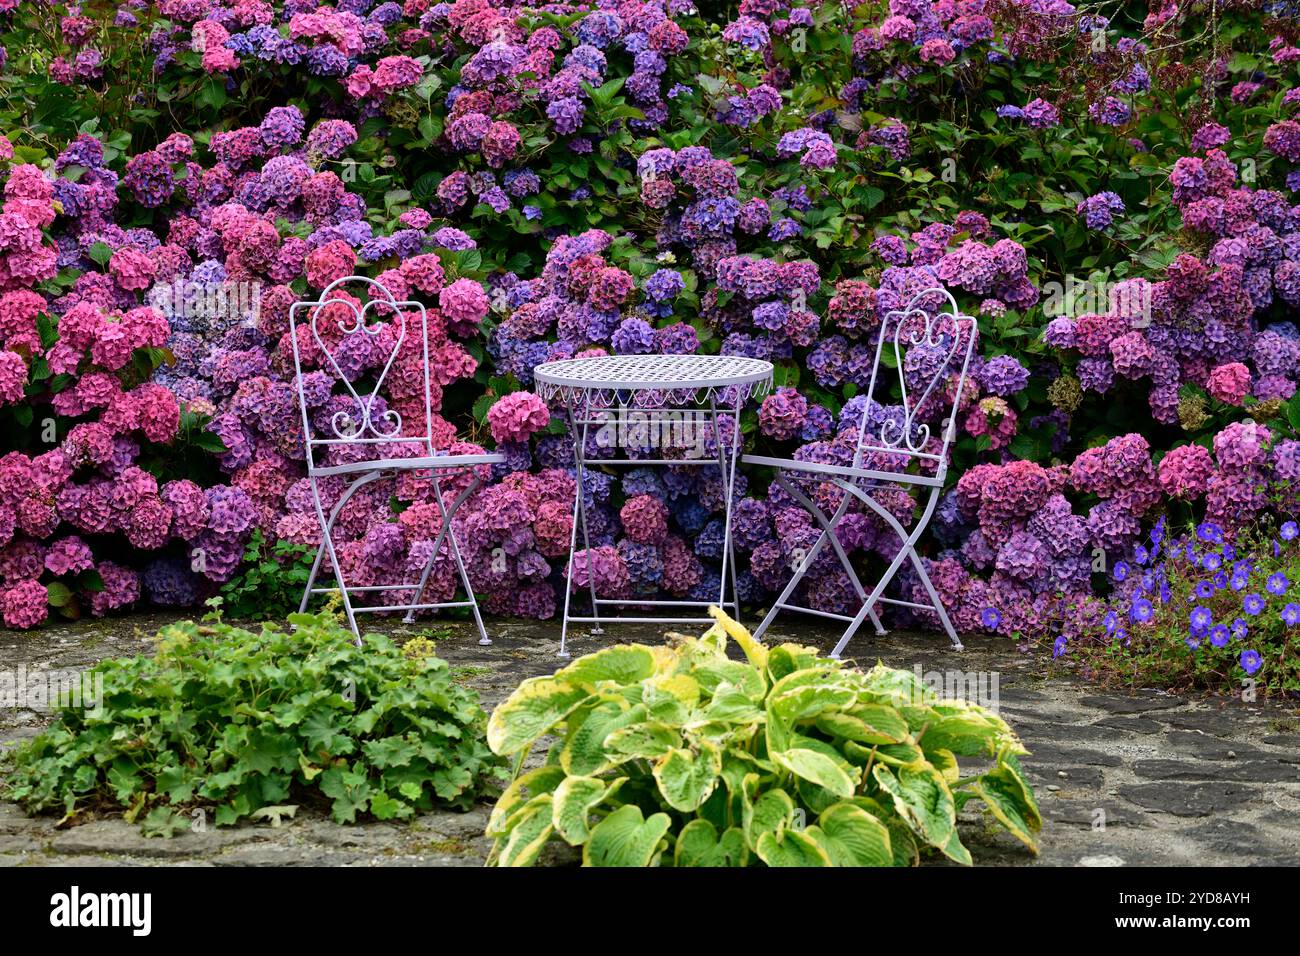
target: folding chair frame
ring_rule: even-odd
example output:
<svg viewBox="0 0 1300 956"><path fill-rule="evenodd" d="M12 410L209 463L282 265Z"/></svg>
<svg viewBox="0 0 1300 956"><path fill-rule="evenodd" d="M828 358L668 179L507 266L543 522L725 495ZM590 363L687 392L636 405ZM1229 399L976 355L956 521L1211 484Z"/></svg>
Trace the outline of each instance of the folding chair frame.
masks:
<svg viewBox="0 0 1300 956"><path fill-rule="evenodd" d="M362 644L356 614L405 611L404 621L411 624L417 611L469 606L483 645L490 643L452 526L455 513L482 483L477 469L506 461L504 454L439 455L432 446L432 399L428 351L427 314L422 302L396 301L383 284L367 277L351 276L334 281L322 291L317 300L296 302L291 306L289 317L299 402L306 445L309 484L322 536L298 610L305 611L313 594L339 593L355 643ZM335 523L345 505L360 488L382 477L409 470L428 471L442 522L428 561L418 582L350 587L343 576L333 535ZM319 333L317 319L325 305L346 308L355 324L338 323L343 336L380 333L381 325L367 325L366 314L374 306L383 306L399 326L398 338L369 395L359 395ZM311 335L338 381L342 381L356 405L360 423L336 414L330 424L333 437L315 438L306 404L296 318L299 309L308 310ZM375 416L375 401L407 335L406 309L417 312L423 352L424 433L404 436L401 415L392 409ZM388 445L417 444L423 455L411 458L384 458L338 466L317 467L314 452L317 447L360 444ZM422 598L445 539L467 598L462 601L422 603ZM405 592L415 590L413 602L354 607L352 594ZM323 478L342 475L353 478L326 516L319 482ZM447 506L439 475L467 470L471 478L465 488ZM347 299L331 298L331 294L352 281L370 288L369 300L359 308ZM333 587L314 587L326 554L336 583Z"/></svg>
<svg viewBox="0 0 1300 956"><path fill-rule="evenodd" d="M866 618L870 618L878 635L886 634L875 605L887 604L935 612L955 650L964 648L915 547L928 525L943 489L948 447L954 438L957 407L962 395L975 340L976 320L960 313L952 296L940 287L916 294L907 308L887 313L880 329L868 397L873 399L883 345L888 335L890 320L895 320L893 342L903 397L904 419L901 426L887 420L872 441L867 442L870 402L865 409L852 466L838 466L759 456L744 456L744 463L774 467L778 485L812 514L822 531L812 548L800 559L787 584L753 634L759 640L783 609L846 622L847 626L830 656L837 660ZM899 539L902 546L871 591L867 592L834 532L855 498L880 517ZM790 599L829 540L862 605L854 616L791 604ZM901 349L905 322L913 322L909 345L943 346L940 318L950 319L955 329L946 359L913 406L909 402ZM930 429L912 420L941 380L952 373L954 360L960 354L963 336L965 344L954 402L944 426L943 445L938 453L922 451ZM885 487L928 488L928 499L910 531L869 493ZM867 451L889 452L936 463L934 477L878 471L859 467ZM929 605L882 596L885 590L908 559L930 598ZM844 492L841 501L829 516L787 476L794 471L804 479L830 484ZM946 298L953 311L931 314L919 304L938 294Z"/></svg>

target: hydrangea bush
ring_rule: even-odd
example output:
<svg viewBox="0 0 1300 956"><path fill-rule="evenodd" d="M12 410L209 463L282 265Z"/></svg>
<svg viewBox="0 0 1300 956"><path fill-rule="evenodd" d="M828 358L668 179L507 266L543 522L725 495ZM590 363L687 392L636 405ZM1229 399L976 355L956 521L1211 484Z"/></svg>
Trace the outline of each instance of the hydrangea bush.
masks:
<svg viewBox="0 0 1300 956"><path fill-rule="evenodd" d="M474 584L493 613L550 616L563 592L574 482L564 426L531 390L537 362L592 354L721 353L769 358L779 387L739 422L747 446L817 461L845 461L859 428L899 416L898 393L864 396L883 314L940 284L980 323L977 355L958 407L950 486L925 544L936 584L960 626L1039 638L1106 633L1095 610L1117 562L1132 562L1158 520L1213 522L1230 540L1242 526L1291 517L1300 372L1300 206L1296 10L1286 3L1158 1L1112 22L1107 7L1054 0L895 0L851 8L801 0L747 0L727 9L666 0L531 5L417 0L130 0L115 4L0 3L0 111L10 131L0 229L0 414L11 443L0 492L0 596L7 626L34 626L54 607L99 613L137 601L190 604L233 575L250 535L314 547L318 531L304 486L287 306L356 271L428 305L440 448L496 447L509 455L459 519ZM709 596L721 547L722 484L702 468L592 472L582 490L594 533L567 585L635 595ZM437 509L426 481L363 490L344 510L342 559L355 580L383 584L426 562ZM735 518L742 600L758 604L781 585L816 526L760 472L743 475ZM852 513L842 543L862 563L890 559L894 543L876 519ZM802 599L831 610L853 604L849 581L832 561L811 570ZM206 302L233 286L258 290L222 310L188 305L178 287ZM334 407L317 359L306 384L315 416ZM407 355L385 401L401 408L415 371ZM880 499L901 521L912 514L908 497ZM373 372L376 355L354 354L348 368ZM454 577L441 561L434 588L448 594ZM924 377L925 355L903 373Z"/></svg>

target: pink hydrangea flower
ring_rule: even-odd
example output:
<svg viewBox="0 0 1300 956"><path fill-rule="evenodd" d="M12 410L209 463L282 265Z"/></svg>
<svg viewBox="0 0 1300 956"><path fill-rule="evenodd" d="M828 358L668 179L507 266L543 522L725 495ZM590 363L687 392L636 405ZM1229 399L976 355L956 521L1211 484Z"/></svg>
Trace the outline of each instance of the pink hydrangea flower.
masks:
<svg viewBox="0 0 1300 956"><path fill-rule="evenodd" d="M620 513L624 531L629 539L640 544L659 544L664 540L667 534L668 511L664 503L652 495L645 494L632 497L623 506Z"/></svg>
<svg viewBox="0 0 1300 956"><path fill-rule="evenodd" d="M489 300L481 285L472 279L462 278L456 280L439 291L439 306L450 330L462 335L471 333L488 313L490 306Z"/></svg>
<svg viewBox="0 0 1300 956"><path fill-rule="evenodd" d="M28 629L42 623L48 615L48 594L45 586L34 580L19 582L16 586L0 592L0 610L6 627L17 629Z"/></svg>
<svg viewBox="0 0 1300 956"><path fill-rule="evenodd" d="M1170 450L1160 461L1157 472L1160 485L1167 494L1184 499L1195 499L1204 494L1215 467L1209 450L1201 445L1187 444Z"/></svg>
<svg viewBox="0 0 1300 956"><path fill-rule="evenodd" d="M1240 407L1249 391L1251 383L1251 374L1247 365L1237 362L1232 362L1215 367L1210 374L1206 386L1208 392L1215 398L1224 403Z"/></svg>
<svg viewBox="0 0 1300 956"><path fill-rule="evenodd" d="M544 401L532 392L520 391L508 394L498 399L488 411L487 420L494 440L499 444L523 442L550 423L550 412Z"/></svg>

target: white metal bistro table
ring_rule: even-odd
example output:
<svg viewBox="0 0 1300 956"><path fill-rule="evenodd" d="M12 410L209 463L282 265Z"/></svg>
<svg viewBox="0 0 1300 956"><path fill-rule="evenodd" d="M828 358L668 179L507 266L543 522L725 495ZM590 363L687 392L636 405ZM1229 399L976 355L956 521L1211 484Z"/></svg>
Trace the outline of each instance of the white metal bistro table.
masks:
<svg viewBox="0 0 1300 956"><path fill-rule="evenodd" d="M652 623L712 623L703 610L711 603L739 612L734 548L730 520L740 439L740 413L749 398L770 391L774 367L768 361L734 356L676 355L618 355L563 360L540 364L533 369L537 391L549 403L564 406L574 446L576 488L559 656L567 657L567 631L570 623L591 623L594 636L602 633L601 622ZM654 600L643 598L599 598L590 564L590 542L584 498L584 477L590 466L718 466L724 486L724 535L718 601ZM571 614L572 585L579 532L589 561L587 576L592 610L588 617ZM601 607L696 608L698 617L601 616ZM621 457L589 457L588 441L595 427L598 443L622 448ZM731 441L723 443L719 426L722 415L731 415ZM668 449L655 457L635 457L631 447ZM701 437L711 429L713 453L709 454ZM695 449L684 447L683 437L696 436ZM728 600L728 571L731 596Z"/></svg>

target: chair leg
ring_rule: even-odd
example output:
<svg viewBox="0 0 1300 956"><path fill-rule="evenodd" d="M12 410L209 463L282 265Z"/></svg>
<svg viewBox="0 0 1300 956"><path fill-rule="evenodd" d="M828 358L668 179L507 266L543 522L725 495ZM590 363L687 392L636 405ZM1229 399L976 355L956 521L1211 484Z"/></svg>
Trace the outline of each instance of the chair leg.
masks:
<svg viewBox="0 0 1300 956"><path fill-rule="evenodd" d="M921 572L922 579L936 605L940 605L939 613L951 640L960 648L960 643L926 573L915 550L915 544L927 527L938 500L939 488L933 489L924 511L909 534L896 517L863 490L840 479L835 479L834 483L861 500L878 514L891 527L901 540L902 546L870 594L869 603L874 604L897 572L903 561L910 557ZM837 659L861 623L865 615L860 611L832 652L831 657Z"/></svg>
<svg viewBox="0 0 1300 956"><path fill-rule="evenodd" d="M853 620L848 626L830 655L831 659L840 659L843 650L852 638L867 616L875 602L879 598L906 556L904 552L900 551L874 588Z"/></svg>
<svg viewBox="0 0 1300 956"><path fill-rule="evenodd" d="M456 497L449 510L444 504L439 481L436 477L432 478L435 497L442 519L440 530L421 578L416 595L404 620L405 624L414 622L415 606L420 604L444 538L449 541L453 558L456 562L467 597L472 609L480 635L480 644L491 644L479 614L476 596L473 590L457 546L452 525L452 518L464 501L468 499L482 482L471 470L471 483Z"/></svg>
<svg viewBox="0 0 1300 956"><path fill-rule="evenodd" d="M439 496L440 505L447 537L452 555L456 563L463 587L467 595L480 637L479 644L485 646L492 644L483 622L475 593L457 543L451 520L460 506L479 484L479 479L475 476L474 481L464 493L455 500L450 511L444 507Z"/></svg>
<svg viewBox="0 0 1300 956"><path fill-rule="evenodd" d="M909 550L909 555L943 627L955 650L960 651L964 650L964 646L959 637L936 590L933 585L925 568L923 561L913 548Z"/></svg>
<svg viewBox="0 0 1300 956"><path fill-rule="evenodd" d="M824 530L807 555L802 559L781 593L773 603L770 609L753 633L754 640L760 640L785 603L806 574L813 561L819 553L828 536Z"/></svg>
<svg viewBox="0 0 1300 956"><path fill-rule="evenodd" d="M326 548L341 597L348 625L354 636L354 642L359 648L362 644L358 625L348 592L345 580L332 539L331 531L333 522L352 493L363 484L373 479L378 475L367 475L357 480L349 487L331 513L329 520L327 521L315 481L311 481L313 499L323 537L322 545Z"/></svg>
<svg viewBox="0 0 1300 956"><path fill-rule="evenodd" d="M325 547L323 537L322 541L318 548L308 580L305 586L299 609L300 614L305 612L309 603L313 587L317 577L325 552Z"/></svg>
<svg viewBox="0 0 1300 956"><path fill-rule="evenodd" d="M832 546L851 581L860 601L865 601L867 594L846 553L834 533L834 529L847 510L850 498L846 495L829 520L818 506L795 485L778 472L776 479L779 485L804 506L818 522L824 533L829 534ZM873 607L868 613L878 636L884 636L887 632Z"/></svg>

